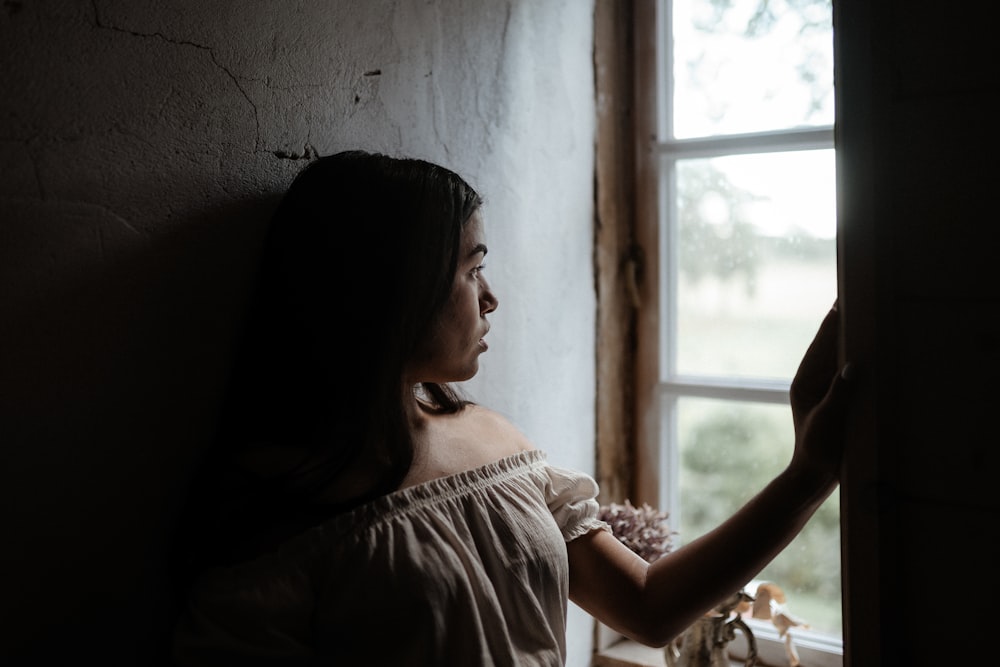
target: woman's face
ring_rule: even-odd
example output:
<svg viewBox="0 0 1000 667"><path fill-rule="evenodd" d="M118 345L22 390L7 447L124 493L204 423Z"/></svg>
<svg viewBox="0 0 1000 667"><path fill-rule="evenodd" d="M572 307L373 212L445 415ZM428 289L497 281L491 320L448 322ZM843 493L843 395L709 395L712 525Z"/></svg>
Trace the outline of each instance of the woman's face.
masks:
<svg viewBox="0 0 1000 667"><path fill-rule="evenodd" d="M483 261L487 251L484 241L483 226L480 214L476 211L462 230L457 267L449 298L430 327L428 335L421 341L407 369L408 379L414 384L421 382L447 383L466 380L474 376L478 370L478 356L488 349L484 338L490 327L485 315L494 311L498 303L483 274Z"/></svg>

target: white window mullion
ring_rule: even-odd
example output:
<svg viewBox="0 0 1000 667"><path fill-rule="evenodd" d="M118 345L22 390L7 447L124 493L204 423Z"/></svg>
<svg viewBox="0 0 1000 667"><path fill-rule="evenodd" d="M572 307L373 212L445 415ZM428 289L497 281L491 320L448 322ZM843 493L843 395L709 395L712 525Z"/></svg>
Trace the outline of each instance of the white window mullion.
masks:
<svg viewBox="0 0 1000 667"><path fill-rule="evenodd" d="M660 292L660 305L661 321L659 379L661 383L677 374L677 338L673 333L676 329L678 313L677 305L679 268L678 243L678 223L676 161L665 157L661 161L659 208L661 220L661 229L659 255L663 260L658 268L658 275L662 288Z"/></svg>
<svg viewBox="0 0 1000 667"><path fill-rule="evenodd" d="M725 378L723 379L707 377L678 376L661 384L661 391L672 395L728 400L780 404L789 404L789 381L781 380Z"/></svg>
<svg viewBox="0 0 1000 667"><path fill-rule="evenodd" d="M658 152L673 159L708 158L729 155L823 149L834 148L834 130L832 126L796 129L684 139L671 139L660 141L657 145Z"/></svg>

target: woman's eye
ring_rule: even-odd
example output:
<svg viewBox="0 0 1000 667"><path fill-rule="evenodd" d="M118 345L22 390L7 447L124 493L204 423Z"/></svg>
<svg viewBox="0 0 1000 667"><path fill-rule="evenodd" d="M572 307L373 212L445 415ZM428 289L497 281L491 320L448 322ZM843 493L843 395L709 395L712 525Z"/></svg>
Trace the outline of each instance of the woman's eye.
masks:
<svg viewBox="0 0 1000 667"><path fill-rule="evenodd" d="M485 264L480 264L473 269L472 272L473 275L477 275L481 273L485 268Z"/></svg>

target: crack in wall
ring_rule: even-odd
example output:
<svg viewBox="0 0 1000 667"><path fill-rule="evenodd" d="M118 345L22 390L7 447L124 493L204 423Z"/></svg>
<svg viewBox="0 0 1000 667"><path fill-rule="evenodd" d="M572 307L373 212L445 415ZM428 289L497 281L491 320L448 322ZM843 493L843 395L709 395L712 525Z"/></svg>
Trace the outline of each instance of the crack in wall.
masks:
<svg viewBox="0 0 1000 667"><path fill-rule="evenodd" d="M304 144L302 152L298 153L293 151L276 150L271 152L274 156L280 159L291 160L311 160L319 156L316 150L309 142Z"/></svg>
<svg viewBox="0 0 1000 667"><path fill-rule="evenodd" d="M73 200L65 200L57 203L64 203L77 206L94 208L104 213L134 234L141 237L147 236L146 234L138 229L129 221L121 215L105 205L92 202L85 202Z"/></svg>
<svg viewBox="0 0 1000 667"><path fill-rule="evenodd" d="M30 145L26 141L25 146L25 152L31 165L36 183L39 199L43 201L47 199L47 192L43 182L40 168L38 162Z"/></svg>
<svg viewBox="0 0 1000 667"><path fill-rule="evenodd" d="M63 207L69 215L76 213L78 216L80 211L93 210L102 213L107 217L137 236L142 237L148 236L147 232L141 230L123 216L107 206L96 202L71 199L51 199L45 200L22 196L0 195L0 202L21 203L28 203L44 201L46 206ZM100 240L103 250L103 235Z"/></svg>
<svg viewBox="0 0 1000 667"><path fill-rule="evenodd" d="M97 244L100 258L103 263L106 259L106 252L104 240L104 236L103 231L99 225L95 227L95 232L97 240Z"/></svg>
<svg viewBox="0 0 1000 667"><path fill-rule="evenodd" d="M31 167L36 185L39 200L44 201L47 199L47 193L44 186L38 161L32 148L32 144L36 137L34 136L24 140L15 139L11 142L23 145L24 153Z"/></svg>
<svg viewBox="0 0 1000 667"><path fill-rule="evenodd" d="M37 133L26 138L22 138L13 136L0 136L0 143L7 143L19 146L23 149L23 153L30 167L35 182L37 193L37 199L43 201L47 199L47 195L41 175L41 171L34 151L32 147L38 138Z"/></svg>
<svg viewBox="0 0 1000 667"><path fill-rule="evenodd" d="M259 109L241 83L238 77L218 59L213 48L205 45L188 40L182 40L169 37L158 31L149 33L130 30L118 27L104 22L101 17L96 0L91 0L95 27L136 37L149 38L156 38L173 45L192 47L207 52L213 64L227 76L233 83L242 96L252 108L255 122L255 133L254 152L261 152L261 126Z"/></svg>

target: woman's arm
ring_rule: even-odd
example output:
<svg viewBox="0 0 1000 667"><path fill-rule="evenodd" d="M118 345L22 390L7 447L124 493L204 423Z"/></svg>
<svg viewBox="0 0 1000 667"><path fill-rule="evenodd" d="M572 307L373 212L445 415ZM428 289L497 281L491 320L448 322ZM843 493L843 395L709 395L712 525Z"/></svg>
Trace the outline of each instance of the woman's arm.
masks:
<svg viewBox="0 0 1000 667"><path fill-rule="evenodd" d="M795 451L787 468L730 518L710 532L649 565L607 532L598 530L568 543L571 599L607 625L640 642L657 647L665 644L705 613L746 584L792 540L838 483L843 441L843 424L847 401L844 373L837 371L837 314L835 309L828 314L800 366L792 386L791 397L796 438Z"/></svg>

